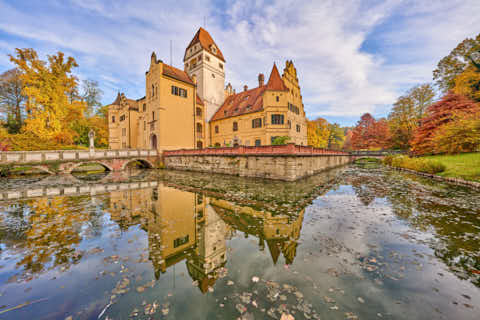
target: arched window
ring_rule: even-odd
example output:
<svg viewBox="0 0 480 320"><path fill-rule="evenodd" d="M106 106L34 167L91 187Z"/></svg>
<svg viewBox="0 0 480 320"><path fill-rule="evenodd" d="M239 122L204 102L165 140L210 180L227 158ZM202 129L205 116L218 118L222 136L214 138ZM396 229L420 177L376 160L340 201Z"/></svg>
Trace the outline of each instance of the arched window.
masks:
<svg viewBox="0 0 480 320"><path fill-rule="evenodd" d="M198 123L196 125L196 129L197 133L202 133L202 124Z"/></svg>
<svg viewBox="0 0 480 320"><path fill-rule="evenodd" d="M238 131L238 124L235 120L235 122L233 122L233 131Z"/></svg>
<svg viewBox="0 0 480 320"><path fill-rule="evenodd" d="M196 116L201 117L202 115L202 109L197 107L196 110Z"/></svg>

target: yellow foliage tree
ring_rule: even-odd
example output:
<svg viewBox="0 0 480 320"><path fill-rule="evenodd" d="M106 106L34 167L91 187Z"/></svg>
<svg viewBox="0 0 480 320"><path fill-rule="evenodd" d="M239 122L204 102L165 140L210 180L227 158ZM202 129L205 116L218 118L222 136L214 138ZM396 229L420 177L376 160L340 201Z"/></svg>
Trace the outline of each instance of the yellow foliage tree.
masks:
<svg viewBox="0 0 480 320"><path fill-rule="evenodd" d="M77 134L72 128L71 124L75 121L84 117L85 103L78 100L75 94L78 85L76 77L72 75L72 69L78 66L73 56L65 59L63 52L48 56L48 63L39 59L38 55L34 49L20 49L16 48L16 56L10 55L10 59L22 73L21 78L24 84L23 93L27 98L27 116L23 130L44 139L51 139L58 143L71 144Z"/></svg>
<svg viewBox="0 0 480 320"><path fill-rule="evenodd" d="M307 120L307 142L309 146L320 148L327 148L329 140L330 134L330 130L328 121L322 118L318 118L315 120Z"/></svg>
<svg viewBox="0 0 480 320"><path fill-rule="evenodd" d="M480 71L476 68L470 65L466 70L456 77L454 81L455 85L453 91L458 94L464 95L476 101L480 101Z"/></svg>

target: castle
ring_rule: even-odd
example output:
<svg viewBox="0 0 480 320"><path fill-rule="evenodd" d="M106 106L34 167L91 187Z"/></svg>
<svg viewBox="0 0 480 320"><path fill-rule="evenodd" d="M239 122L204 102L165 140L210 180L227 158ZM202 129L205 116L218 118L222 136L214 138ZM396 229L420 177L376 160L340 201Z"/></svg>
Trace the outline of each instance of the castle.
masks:
<svg viewBox="0 0 480 320"><path fill-rule="evenodd" d="M163 150L186 149L243 145L248 146L270 145L278 137L289 136L288 142L303 145L307 145L307 124L297 74L292 61L287 61L281 77L275 63L266 84L264 74L258 74L258 87L250 89L246 86L238 94L229 83L225 87L225 59L220 49L206 30L201 27L186 48L184 56L184 71L158 60L154 52L151 56L150 66L146 74L145 97L135 100L126 98L123 93L119 93L115 101L108 107L109 131L109 147L113 149L138 148Z"/></svg>

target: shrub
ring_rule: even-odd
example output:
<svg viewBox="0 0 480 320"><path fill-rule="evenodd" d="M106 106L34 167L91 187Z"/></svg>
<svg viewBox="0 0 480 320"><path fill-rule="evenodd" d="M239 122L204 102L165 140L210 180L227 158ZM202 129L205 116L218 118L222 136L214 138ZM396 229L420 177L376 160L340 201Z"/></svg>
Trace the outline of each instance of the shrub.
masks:
<svg viewBox="0 0 480 320"><path fill-rule="evenodd" d="M411 158L407 156L401 155L395 156L388 156L384 158L384 163L393 167L399 168L403 168L412 170L422 172L433 174L445 171L446 166L440 162L435 160L420 158Z"/></svg>
<svg viewBox="0 0 480 320"><path fill-rule="evenodd" d="M290 137L288 136L278 136L272 141L272 145L283 145L287 144L287 143L290 139Z"/></svg>

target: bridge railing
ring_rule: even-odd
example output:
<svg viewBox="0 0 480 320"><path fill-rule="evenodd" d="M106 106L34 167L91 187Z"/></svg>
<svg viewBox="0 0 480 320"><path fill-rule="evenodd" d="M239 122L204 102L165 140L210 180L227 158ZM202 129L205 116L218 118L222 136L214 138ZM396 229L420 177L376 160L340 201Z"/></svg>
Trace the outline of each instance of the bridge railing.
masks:
<svg viewBox="0 0 480 320"><path fill-rule="evenodd" d="M216 148L194 149L184 149L165 151L163 152L163 156L168 157L174 156L197 155L252 155L348 155L348 152L338 151L297 145L293 144L279 145L257 146L248 146L226 147Z"/></svg>
<svg viewBox="0 0 480 320"><path fill-rule="evenodd" d="M362 150L358 151L349 151L350 155L355 156L366 156L364 157L373 156L385 156L389 155L406 154L406 152L405 151L397 150L385 150L371 151L367 151Z"/></svg>
<svg viewBox="0 0 480 320"><path fill-rule="evenodd" d="M0 152L0 163L6 164L7 163L35 163L49 161L70 161L81 160L104 159L139 157L153 157L158 155L157 150L139 149L122 149L116 150L106 149L104 150L98 149L92 150L55 150L33 151L8 151Z"/></svg>

